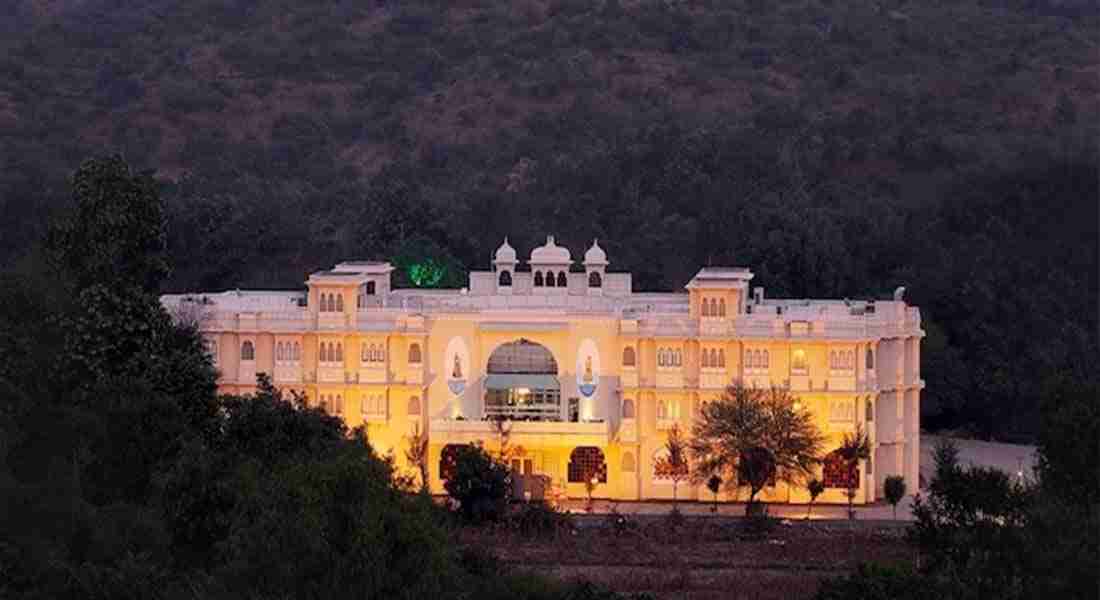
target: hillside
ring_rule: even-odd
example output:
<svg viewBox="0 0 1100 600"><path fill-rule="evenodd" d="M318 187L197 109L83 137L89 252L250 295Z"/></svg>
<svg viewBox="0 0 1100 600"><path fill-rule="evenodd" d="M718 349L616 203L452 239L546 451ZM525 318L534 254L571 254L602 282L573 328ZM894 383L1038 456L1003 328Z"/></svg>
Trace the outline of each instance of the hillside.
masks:
<svg viewBox="0 0 1100 600"><path fill-rule="evenodd" d="M1083 358L1095 347L1097 131L1100 102L1100 4L1086 0L685 1L573 0L468 1L258 0L15 0L0 9L0 258L9 264L42 235L47 216L66 199L65 178L86 156L120 150L135 168L157 170L171 216L172 290L299 286L305 273L344 258L384 256L407 262L430 256L447 269L444 284L461 285L465 266L481 266L506 233L521 251L551 232L576 253L597 236L617 269L631 270L640 289L676 289L702 264L747 264L771 294L823 297L875 295L905 284L929 321L926 355L929 404L983 432L1029 429L1041 380L1090 371Z"/></svg>

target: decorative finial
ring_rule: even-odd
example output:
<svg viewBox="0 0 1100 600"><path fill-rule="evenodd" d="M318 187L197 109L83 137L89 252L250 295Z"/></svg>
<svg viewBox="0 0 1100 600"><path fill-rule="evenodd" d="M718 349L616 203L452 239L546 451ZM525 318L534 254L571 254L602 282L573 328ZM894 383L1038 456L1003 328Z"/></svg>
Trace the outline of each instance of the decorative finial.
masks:
<svg viewBox="0 0 1100 600"><path fill-rule="evenodd" d="M547 238L547 245L551 246L555 245L555 240L553 235L548 235Z"/></svg>

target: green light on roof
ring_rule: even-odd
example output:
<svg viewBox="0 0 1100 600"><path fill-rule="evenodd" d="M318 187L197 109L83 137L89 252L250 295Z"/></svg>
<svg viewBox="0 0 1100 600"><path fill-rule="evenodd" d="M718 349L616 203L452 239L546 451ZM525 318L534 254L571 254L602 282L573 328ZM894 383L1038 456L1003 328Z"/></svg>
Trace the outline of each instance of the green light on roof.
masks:
<svg viewBox="0 0 1100 600"><path fill-rule="evenodd" d="M417 287L435 287L441 282L446 272L446 268L441 264L437 262L433 259L429 258L419 262L411 264L407 268L407 273L410 281Z"/></svg>

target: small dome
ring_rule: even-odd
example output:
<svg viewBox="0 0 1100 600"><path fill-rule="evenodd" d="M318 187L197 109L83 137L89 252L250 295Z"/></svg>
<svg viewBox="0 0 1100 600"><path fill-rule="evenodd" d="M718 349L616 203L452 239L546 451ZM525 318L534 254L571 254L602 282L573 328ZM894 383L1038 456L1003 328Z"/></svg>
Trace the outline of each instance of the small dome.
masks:
<svg viewBox="0 0 1100 600"><path fill-rule="evenodd" d="M593 244L586 252L584 256L584 265L608 265L607 256L604 250L598 245L598 241L594 240Z"/></svg>
<svg viewBox="0 0 1100 600"><path fill-rule="evenodd" d="M500 263L513 263L517 262L517 255L515 249L509 245L506 237L503 243L496 251L495 256L495 262Z"/></svg>
<svg viewBox="0 0 1100 600"><path fill-rule="evenodd" d="M568 249L555 244L553 236L548 236L546 244L533 250L531 254L530 264L539 264L562 265L571 263L571 256Z"/></svg>

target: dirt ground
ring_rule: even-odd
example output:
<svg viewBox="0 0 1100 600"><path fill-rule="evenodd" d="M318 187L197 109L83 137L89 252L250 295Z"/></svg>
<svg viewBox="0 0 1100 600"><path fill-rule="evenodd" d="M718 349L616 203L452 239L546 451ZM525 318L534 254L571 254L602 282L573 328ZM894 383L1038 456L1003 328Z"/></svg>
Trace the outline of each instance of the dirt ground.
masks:
<svg viewBox="0 0 1100 600"><path fill-rule="evenodd" d="M689 517L677 526L664 517L629 518L629 526L617 533L611 521L616 516L591 516L576 518L576 527L536 539L503 529L463 530L461 542L491 548L498 557L513 568L532 570L566 580L583 579L599 583L620 592L649 592L662 599L747 599L758 600L811 598L824 578L847 574L863 561L897 562L915 559L915 551L904 542L904 530L901 524L787 521L767 531L750 531L743 519L715 517Z"/></svg>

